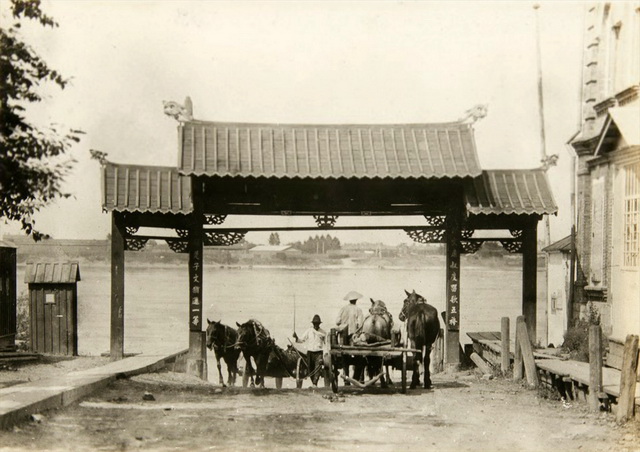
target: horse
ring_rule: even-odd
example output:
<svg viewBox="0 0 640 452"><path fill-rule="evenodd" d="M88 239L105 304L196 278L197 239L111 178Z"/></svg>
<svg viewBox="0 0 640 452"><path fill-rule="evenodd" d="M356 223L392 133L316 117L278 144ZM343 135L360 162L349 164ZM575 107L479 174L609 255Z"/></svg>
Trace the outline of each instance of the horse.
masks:
<svg viewBox="0 0 640 452"><path fill-rule="evenodd" d="M408 339L412 348L420 350L414 358L413 365L413 373L410 388L414 389L420 384L419 377L419 363L423 363L424 373L424 388L429 389L432 387L429 369L431 347L439 335L440 325L436 308L428 304L425 298L415 292L415 290L411 293L405 290L407 297L404 301L402 309L399 315L399 319L406 322Z"/></svg>
<svg viewBox="0 0 640 452"><path fill-rule="evenodd" d="M221 321L211 321L207 319L208 324L206 332L206 345L209 350L213 350L215 355L219 377L219 383L226 388L221 370L221 358L225 361L228 373L228 382L230 386L234 386L238 369L237 363L240 353L234 346L237 341L237 332L232 328L221 323Z"/></svg>
<svg viewBox="0 0 640 452"><path fill-rule="evenodd" d="M371 297L371 306L369 310L369 315L364 319L363 324L359 331L354 336L354 344L361 343L365 343L370 344L389 341L391 343L391 336L393 320L383 301L379 300L373 300ZM381 357L367 357L367 369L369 378L373 378L379 374L381 374L383 361ZM382 387L387 387L387 380L382 375L381 382ZM388 369L387 365L387 377L390 381Z"/></svg>
<svg viewBox="0 0 640 452"><path fill-rule="evenodd" d="M259 321L251 319L243 324L236 323L238 327L237 334L237 339L234 345L235 349L242 352L245 358L246 364L246 371L250 376L255 372L251 363L252 356L256 362L255 377L255 383L264 389L264 377L266 373L268 361L274 342L269 332Z"/></svg>

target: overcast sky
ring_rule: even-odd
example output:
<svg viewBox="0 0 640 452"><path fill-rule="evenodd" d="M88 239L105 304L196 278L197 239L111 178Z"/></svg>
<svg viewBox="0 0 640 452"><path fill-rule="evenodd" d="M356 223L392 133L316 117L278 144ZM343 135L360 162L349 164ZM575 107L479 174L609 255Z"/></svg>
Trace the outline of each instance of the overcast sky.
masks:
<svg viewBox="0 0 640 452"><path fill-rule="evenodd" d="M488 104L488 116L475 126L479 158L483 168L531 168L540 165L534 2L294 2L43 1L43 9L60 23L56 29L28 26L22 31L27 41L55 68L73 80L66 90L46 89L47 100L30 111L32 118L85 130L86 136L71 152L78 162L65 187L75 195L50 207L37 216L37 226L57 238L104 238L110 229L110 216L101 212L99 165L89 158L89 149L102 150L113 162L158 165L177 165L177 122L163 114L162 101L192 99L196 119L223 121L283 123L397 123L444 122L458 119L466 110L479 103ZM584 2L542 2L540 15L547 151L561 155L559 165L548 172L560 213L551 223L552 241L569 234L570 158L564 144L578 128L580 74ZM408 241L404 233L342 233L340 237L348 241ZM281 235L284 240L305 238L309 233ZM3 233L16 232L15 227L0 224ZM251 241L265 241L268 234L250 236ZM0 8L6 14L7 1Z"/></svg>

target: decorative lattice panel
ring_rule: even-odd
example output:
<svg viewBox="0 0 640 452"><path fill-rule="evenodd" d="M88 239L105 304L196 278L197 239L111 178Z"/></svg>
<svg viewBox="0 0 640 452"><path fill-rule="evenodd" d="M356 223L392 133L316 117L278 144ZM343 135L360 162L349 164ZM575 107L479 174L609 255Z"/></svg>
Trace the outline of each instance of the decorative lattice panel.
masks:
<svg viewBox="0 0 640 452"><path fill-rule="evenodd" d="M138 251L144 248L148 240L149 239L135 238L126 238L125 241L125 249L131 251Z"/></svg>
<svg viewBox="0 0 640 452"><path fill-rule="evenodd" d="M322 229L328 229L334 227L338 216L324 215L314 215L314 218L318 227Z"/></svg>
<svg viewBox="0 0 640 452"><path fill-rule="evenodd" d="M176 234L181 238L186 238L189 236L189 232L188 229L175 229Z"/></svg>
<svg viewBox="0 0 640 452"><path fill-rule="evenodd" d="M188 248L188 242L187 240L179 239L166 239L167 244L171 250L177 253L183 253L187 252Z"/></svg>
<svg viewBox="0 0 640 452"><path fill-rule="evenodd" d="M245 236L247 231L235 231L233 232L226 232L222 233L212 232L206 232L205 235L204 244L207 246L228 246L236 244L242 241Z"/></svg>
<svg viewBox="0 0 640 452"><path fill-rule="evenodd" d="M138 232L139 228L138 226L126 226L125 229L126 235L130 235L129 236L136 234Z"/></svg>
<svg viewBox="0 0 640 452"><path fill-rule="evenodd" d="M510 253L520 253L522 250L522 242L518 240L500 240L500 242L505 249Z"/></svg>
<svg viewBox="0 0 640 452"><path fill-rule="evenodd" d="M426 215L424 216L427 222L427 225L432 226L444 226L446 221L446 216L440 215L428 216L430 215Z"/></svg>
<svg viewBox="0 0 640 452"><path fill-rule="evenodd" d="M445 230L443 229L433 230L420 229L416 230L404 230L410 238L416 242L421 243L440 243L444 242L444 238Z"/></svg>
<svg viewBox="0 0 640 452"><path fill-rule="evenodd" d="M516 229L510 229L509 231L512 236L516 238L520 238L522 236L523 232L522 230Z"/></svg>
<svg viewBox="0 0 640 452"><path fill-rule="evenodd" d="M473 254L477 252L481 247L484 242L479 240L477 241L462 240L461 243L461 248L463 253L468 254Z"/></svg>
<svg viewBox="0 0 640 452"><path fill-rule="evenodd" d="M472 229L462 229L461 232L461 237L464 239L470 239L475 231Z"/></svg>
<svg viewBox="0 0 640 452"><path fill-rule="evenodd" d="M228 215L222 214L205 214L204 216L204 220L205 224L210 225L218 225L222 224L225 220L227 216Z"/></svg>

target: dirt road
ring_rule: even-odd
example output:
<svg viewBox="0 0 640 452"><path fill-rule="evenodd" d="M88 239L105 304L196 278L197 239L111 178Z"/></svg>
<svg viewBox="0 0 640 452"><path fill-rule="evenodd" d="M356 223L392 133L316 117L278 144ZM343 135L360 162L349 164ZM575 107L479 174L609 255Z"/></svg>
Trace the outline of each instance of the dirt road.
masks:
<svg viewBox="0 0 640 452"><path fill-rule="evenodd" d="M637 450L640 444L637 422L622 428L616 426L611 415L590 415L583 404L564 406L561 401L544 399L537 393L505 380L483 380L469 373L441 374L434 378L434 391L417 390L404 395L390 391L365 392L350 389L337 398L327 389L277 390L223 389L186 378L181 374L162 373L139 376L129 380L120 380L79 404L55 412L45 413L43 421L24 424L10 432L0 432L0 447L13 450L194 450L273 451L359 450L368 451L426 450L449 451L606 451ZM142 400L145 392L152 393L155 400Z"/></svg>

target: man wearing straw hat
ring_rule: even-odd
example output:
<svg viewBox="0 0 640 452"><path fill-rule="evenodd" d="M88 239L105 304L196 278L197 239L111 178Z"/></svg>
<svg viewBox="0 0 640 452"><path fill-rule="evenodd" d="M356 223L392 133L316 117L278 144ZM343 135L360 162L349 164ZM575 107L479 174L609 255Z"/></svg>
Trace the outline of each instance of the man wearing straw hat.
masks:
<svg viewBox="0 0 640 452"><path fill-rule="evenodd" d="M356 306L356 301L364 296L356 291L351 291L343 298L349 302L340 311L336 320L337 329L343 344L350 345L352 337L363 324L364 318L362 310ZM354 378L360 379L362 370L357 365L354 369ZM344 367L345 376L349 376L349 365L345 360ZM346 386L350 384L349 381L345 381Z"/></svg>
<svg viewBox="0 0 640 452"><path fill-rule="evenodd" d="M349 302L349 303L342 308L339 313L336 322L337 328L340 332L343 339L343 343L346 344L350 343L352 335L363 325L364 318L362 310L355 305L358 299L362 298L361 294L355 291L351 291L343 298Z"/></svg>

